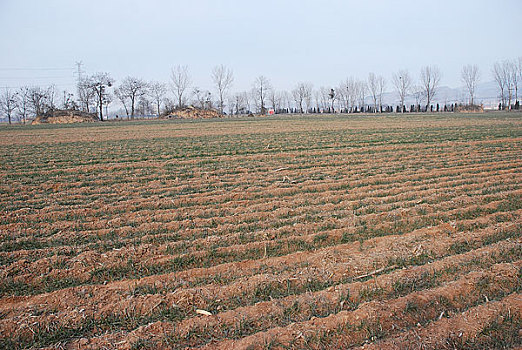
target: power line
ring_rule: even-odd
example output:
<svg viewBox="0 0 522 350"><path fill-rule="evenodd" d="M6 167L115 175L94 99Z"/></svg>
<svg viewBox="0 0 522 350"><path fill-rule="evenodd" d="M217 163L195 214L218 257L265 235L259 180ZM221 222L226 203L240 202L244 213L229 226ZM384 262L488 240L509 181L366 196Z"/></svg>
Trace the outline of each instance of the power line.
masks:
<svg viewBox="0 0 522 350"><path fill-rule="evenodd" d="M32 84L30 85L11 86L0 86L0 89L17 89L27 87L32 87L41 86ZM51 86L50 85L57 87L74 87L77 85L75 84L51 84L47 86Z"/></svg>
<svg viewBox="0 0 522 350"><path fill-rule="evenodd" d="M71 76L21 76L13 77L15 76L6 77L0 76L0 80L15 79L26 80L31 79L71 79Z"/></svg>
<svg viewBox="0 0 522 350"><path fill-rule="evenodd" d="M0 66L0 71L48 71L67 70L71 71L75 69L73 68L1 68Z"/></svg>
<svg viewBox="0 0 522 350"><path fill-rule="evenodd" d="M17 73L24 74L25 71L28 75L24 76L11 76L3 77L0 75L0 81L11 86L2 86L1 89L17 89L29 86L40 86L42 82L35 82L45 79L53 79L62 80L63 83L57 84L48 84L56 87L65 88L73 87L77 84L63 82L64 79L71 79L71 76L58 75L50 76L28 76L33 74L50 73L54 72L58 73L66 71L72 72L72 76L76 73L74 67L0 67L0 74L4 72L8 74L11 73ZM30 80L37 83L14 85L10 84L9 80L20 80L16 83L21 83L24 81ZM81 67L79 71L81 72Z"/></svg>

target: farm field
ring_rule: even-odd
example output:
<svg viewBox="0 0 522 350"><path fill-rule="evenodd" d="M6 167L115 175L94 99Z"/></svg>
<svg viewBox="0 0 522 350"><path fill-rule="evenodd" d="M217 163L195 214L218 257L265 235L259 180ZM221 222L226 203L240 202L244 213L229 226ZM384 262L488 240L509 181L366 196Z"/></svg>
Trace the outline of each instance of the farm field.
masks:
<svg viewBox="0 0 522 350"><path fill-rule="evenodd" d="M221 120L112 122L81 125L1 126L0 132L0 348L126 349L191 348L216 349L335 349L339 348L390 349L508 349L522 346L522 113L486 113L478 115L453 114L365 116L361 115L305 116Z"/></svg>

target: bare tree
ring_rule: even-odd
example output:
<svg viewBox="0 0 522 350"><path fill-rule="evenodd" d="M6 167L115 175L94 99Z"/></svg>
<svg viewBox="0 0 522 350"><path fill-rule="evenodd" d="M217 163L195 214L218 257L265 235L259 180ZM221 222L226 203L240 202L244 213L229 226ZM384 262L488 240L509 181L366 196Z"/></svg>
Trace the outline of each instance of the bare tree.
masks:
<svg viewBox="0 0 522 350"><path fill-rule="evenodd" d="M70 93L66 90L64 90L63 93L62 108L66 110L75 110L77 109L77 105L75 101L74 100L74 94L72 93Z"/></svg>
<svg viewBox="0 0 522 350"><path fill-rule="evenodd" d="M493 72L493 76L499 87L502 109L506 108L511 109L511 103L514 97L518 100L518 87L519 81L518 66L517 62L506 60L501 63L498 62L494 64L492 72Z"/></svg>
<svg viewBox="0 0 522 350"><path fill-rule="evenodd" d="M305 99L304 99L306 106L308 112L309 112L312 106L313 89L313 85L311 84L309 84L309 92L305 95Z"/></svg>
<svg viewBox="0 0 522 350"><path fill-rule="evenodd" d="M349 87L349 81L348 79L345 81L340 83L338 87L334 88L336 100L338 101L339 111L339 113L343 113L345 111L349 112L349 98L348 96L350 88Z"/></svg>
<svg viewBox="0 0 522 350"><path fill-rule="evenodd" d="M514 96L512 96L515 102L516 101L518 100L518 86L520 82L521 76L520 78L520 73L519 71L521 62L519 57L519 61L518 63L514 60L509 62L509 66L508 70L509 70L511 86L512 86L512 91L514 91Z"/></svg>
<svg viewBox="0 0 522 350"><path fill-rule="evenodd" d="M347 95L346 87L342 82L334 91L336 100L338 101L339 107L339 113L343 113L346 109L347 113L349 110L349 99Z"/></svg>
<svg viewBox="0 0 522 350"><path fill-rule="evenodd" d="M375 113L382 111L382 96L384 92L385 84L385 79L381 76L377 76L373 73L369 73L367 86L371 94L373 100L374 110Z"/></svg>
<svg viewBox="0 0 522 350"><path fill-rule="evenodd" d="M337 90L338 99L341 101L341 108L343 107L349 112L354 112L357 102L358 97L359 99L359 82L352 77L350 77L340 84L340 86Z"/></svg>
<svg viewBox="0 0 522 350"><path fill-rule="evenodd" d="M441 77L441 72L437 66L426 66L421 69L420 78L421 76L421 81L426 99L426 107L428 111L432 102L437 92Z"/></svg>
<svg viewBox="0 0 522 350"><path fill-rule="evenodd" d="M119 101L120 101L123 106L124 107L127 118L130 118L129 106L128 104L129 102L126 95L118 88L117 87L114 91L114 94Z"/></svg>
<svg viewBox="0 0 522 350"><path fill-rule="evenodd" d="M521 81L522 83L522 57L521 55L518 59L517 70L518 74L517 83L515 91L515 98L518 102L518 83L519 85Z"/></svg>
<svg viewBox="0 0 522 350"><path fill-rule="evenodd" d="M363 110L365 107L365 98L367 91L367 85L365 81L357 81L356 88L356 92L359 103L360 111L364 111Z"/></svg>
<svg viewBox="0 0 522 350"><path fill-rule="evenodd" d="M175 111L176 105L175 101L168 97L166 97L163 102L164 104L164 108L166 113L169 114L173 113Z"/></svg>
<svg viewBox="0 0 522 350"><path fill-rule="evenodd" d="M228 94L227 99L228 115L234 115L235 107L235 96L229 95Z"/></svg>
<svg viewBox="0 0 522 350"><path fill-rule="evenodd" d="M252 106L252 102L254 99L254 103L253 104L256 105L256 101L255 103L256 98L252 92L244 91L243 93L245 105L248 112L249 113L251 113L254 107L255 106Z"/></svg>
<svg viewBox="0 0 522 350"><path fill-rule="evenodd" d="M12 125L12 116L14 111L17 106L17 104L16 93L14 93L8 88L6 88L4 92L0 95L0 111L4 113L8 118L8 123Z"/></svg>
<svg viewBox="0 0 522 350"><path fill-rule="evenodd" d="M164 100L167 90L166 84L158 82L153 82L149 84L149 88L148 91L156 106L156 110L158 118L160 116L161 102Z"/></svg>
<svg viewBox="0 0 522 350"><path fill-rule="evenodd" d="M505 94L507 86L507 81L506 72L504 68L504 65L498 62L496 62L493 67L492 72L494 78L498 85L500 94L500 99L502 107L502 109L504 109L506 104L506 96Z"/></svg>
<svg viewBox="0 0 522 350"><path fill-rule="evenodd" d="M272 88L268 93L268 98L274 112L277 113L280 108L282 97L281 93Z"/></svg>
<svg viewBox="0 0 522 350"><path fill-rule="evenodd" d="M144 116L151 115L154 113L154 107L152 102L147 94L143 94L138 97L136 110L138 111L138 115Z"/></svg>
<svg viewBox="0 0 522 350"><path fill-rule="evenodd" d="M382 105L383 96L386 85L386 81L384 77L382 76L378 76L377 79L377 84L378 98L379 112L382 112Z"/></svg>
<svg viewBox="0 0 522 350"><path fill-rule="evenodd" d="M223 65L219 65L214 68L212 72L212 79L216 89L218 93L219 103L219 109L221 114L223 114L224 108L224 103L225 95L227 91L231 86L233 82L233 74L231 69L229 69Z"/></svg>
<svg viewBox="0 0 522 350"><path fill-rule="evenodd" d="M269 80L265 76L260 76L255 79L252 90L252 94L256 103L261 114L266 114L265 102L267 98L268 92L270 91L271 87Z"/></svg>
<svg viewBox="0 0 522 350"><path fill-rule="evenodd" d="M423 87L419 86L420 85L416 85L411 88L411 92L415 100L416 109L418 109L418 112L421 112L420 105L423 103L425 95L424 92Z"/></svg>
<svg viewBox="0 0 522 350"><path fill-rule="evenodd" d="M282 104L289 114L292 110L292 100L293 100L290 92L286 90L284 90L281 92L282 100Z"/></svg>
<svg viewBox="0 0 522 350"><path fill-rule="evenodd" d="M233 97L234 111L233 113L237 115L241 114L245 114L249 112L248 105L248 93L246 92L239 92L241 93L236 93Z"/></svg>
<svg viewBox="0 0 522 350"><path fill-rule="evenodd" d="M17 93L17 106L18 114L20 118L23 122L24 125L26 122L29 111L29 104L30 88L26 86L20 88Z"/></svg>
<svg viewBox="0 0 522 350"><path fill-rule="evenodd" d="M400 102L401 112L404 108L404 103L406 95L409 93L412 86L412 80L408 71L406 70L401 70L397 73L393 74L392 82L399 96Z"/></svg>
<svg viewBox="0 0 522 350"><path fill-rule="evenodd" d="M135 112L135 107L137 100L147 94L148 90L148 84L143 80L138 78L132 77L126 77L121 83L117 89L118 98L121 100L122 97L127 99L129 102L130 110L130 114L131 118L134 118Z"/></svg>
<svg viewBox="0 0 522 350"><path fill-rule="evenodd" d="M101 121L103 121L103 109L104 99L107 93L106 89L112 86L115 81L110 77L109 73L99 72L92 75L91 77L87 78L87 82L86 86L92 91L93 91L96 97L96 100L99 111L99 116Z"/></svg>
<svg viewBox="0 0 522 350"><path fill-rule="evenodd" d="M321 89L324 89L324 87L321 87L313 92L314 97L315 101L315 109L316 113L320 113L322 104L322 94Z"/></svg>
<svg viewBox="0 0 522 350"><path fill-rule="evenodd" d="M477 65L468 64L468 65L463 66L461 73L461 78L464 83L465 84L469 94L469 103L472 107L474 104L474 98L476 86L479 80L480 76L479 70Z"/></svg>
<svg viewBox="0 0 522 350"><path fill-rule="evenodd" d="M303 103L305 102L311 97L312 93L312 84L308 83L299 83L296 87L296 88L292 90L292 95L296 104L296 107L298 107L300 111L300 113L304 113L303 107Z"/></svg>
<svg viewBox="0 0 522 350"><path fill-rule="evenodd" d="M355 112L355 111L357 107L357 100L359 95L358 86L358 81L352 77L347 81L347 83L345 93L349 104L348 105L351 112Z"/></svg>
<svg viewBox="0 0 522 350"><path fill-rule="evenodd" d="M33 87L29 89L29 93L28 97L29 105L32 111L35 116L40 116L44 114L47 110L47 106L49 97L48 91L40 87Z"/></svg>
<svg viewBox="0 0 522 350"><path fill-rule="evenodd" d="M334 105L337 98L337 95L335 89L331 88L327 96L330 102L331 113L335 113L335 110Z"/></svg>
<svg viewBox="0 0 522 350"><path fill-rule="evenodd" d="M194 87L192 91L193 98L196 100L191 103L198 107L204 110L206 102L206 97L208 93L207 91L202 90L198 87Z"/></svg>
<svg viewBox="0 0 522 350"><path fill-rule="evenodd" d="M212 93L210 91L206 91L205 97L205 101L204 108L208 109L212 109L213 108Z"/></svg>
<svg viewBox="0 0 522 350"><path fill-rule="evenodd" d="M373 100L374 113L378 112L378 107L377 103L378 97L379 92L378 79L375 73L371 72L368 76L368 80L367 85Z"/></svg>
<svg viewBox="0 0 522 350"><path fill-rule="evenodd" d="M178 65L171 71L171 77L172 89L174 94L178 101L177 108L182 108L184 105L184 100L183 96L189 87L191 83L190 77L188 71L188 67L184 66Z"/></svg>
<svg viewBox="0 0 522 350"><path fill-rule="evenodd" d="M94 99L95 101L96 94L94 90L90 88L88 78L83 78L79 80L77 88L78 92L78 98L80 107L83 111L87 112L91 112L91 106L95 105Z"/></svg>
<svg viewBox="0 0 522 350"><path fill-rule="evenodd" d="M92 93L90 89L89 90L86 84L86 79L79 78L78 80L77 87L78 104L80 107L80 109L86 112L89 112L90 98L86 98L85 96L87 92L91 92Z"/></svg>
<svg viewBox="0 0 522 350"><path fill-rule="evenodd" d="M240 114L244 107L244 104L242 100L242 94L240 93L235 93L232 98L233 108L233 114L238 115Z"/></svg>
<svg viewBox="0 0 522 350"><path fill-rule="evenodd" d="M56 90L56 86L53 84L48 87L46 91L47 96L46 103L46 107L50 110L54 110L56 106L55 104Z"/></svg>
<svg viewBox="0 0 522 350"><path fill-rule="evenodd" d="M318 91L320 100L320 106L323 110L325 112L329 109L331 113L334 113L334 105L335 101L338 97L335 89L322 86L321 86ZM321 110L317 111L320 112Z"/></svg>
<svg viewBox="0 0 522 350"><path fill-rule="evenodd" d="M109 105L113 102L114 98L113 94L109 93L106 93L103 100L104 105L105 109L105 114L107 117L107 119L109 115L108 110Z"/></svg>
<svg viewBox="0 0 522 350"><path fill-rule="evenodd" d="M518 93L517 88L517 82L518 78L517 69L517 65L515 61L511 61L507 60L503 64L505 72L507 84L508 100L508 109L510 110L512 107L512 102L514 98L514 93Z"/></svg>

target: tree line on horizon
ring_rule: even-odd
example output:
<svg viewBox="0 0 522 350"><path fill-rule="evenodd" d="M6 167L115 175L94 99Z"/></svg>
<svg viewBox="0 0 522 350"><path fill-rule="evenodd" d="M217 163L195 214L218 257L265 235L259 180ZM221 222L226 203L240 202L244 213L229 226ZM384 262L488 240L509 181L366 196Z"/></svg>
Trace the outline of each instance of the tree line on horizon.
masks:
<svg viewBox="0 0 522 350"><path fill-rule="evenodd" d="M392 75L391 83L399 102L396 106L383 104L383 97L388 83L383 76L370 73L365 81L349 77L334 87L321 87L315 90L310 82L298 82L292 91L276 90L265 76L257 76L249 91L230 93L234 78L232 69L222 65L213 68L211 75L214 91L204 90L192 84L188 67L179 65L171 69L170 84L127 76L118 85L108 72L95 73L78 79L76 95L68 91L58 92L54 85L45 88L38 86L25 86L15 90L7 88L0 93L0 111L11 124L15 117L24 124L30 119L56 109L77 110L97 114L101 121L107 118L109 106L117 101L121 104L127 118L149 115L158 116L189 106L205 109L216 109L220 114L237 115L256 113L365 113L454 111L458 104L443 105L435 104L442 73L437 66L422 66L418 81L414 80L409 70L400 70ZM493 78L498 85L499 110L519 109L518 90L522 77L522 56L515 60L505 60L494 64L491 71ZM468 97L466 106L475 107L475 91L481 75L477 65L468 64L462 67L461 78L466 88ZM414 99L416 103L406 106L406 97Z"/></svg>

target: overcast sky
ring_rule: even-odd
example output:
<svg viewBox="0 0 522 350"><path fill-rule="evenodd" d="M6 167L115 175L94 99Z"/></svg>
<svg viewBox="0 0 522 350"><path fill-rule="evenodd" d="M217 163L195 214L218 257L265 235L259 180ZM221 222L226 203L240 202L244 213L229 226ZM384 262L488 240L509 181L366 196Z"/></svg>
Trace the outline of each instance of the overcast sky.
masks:
<svg viewBox="0 0 522 350"><path fill-rule="evenodd" d="M276 89L291 89L298 81L312 82L315 87L334 85L349 76L366 78L369 72L381 73L388 79L398 69L408 69L416 79L421 66L437 64L443 73L441 84L453 87L460 86L460 69L466 63L478 64L482 72L482 81L491 80L490 70L494 62L522 56L522 0L389 0L322 0L260 0L256 1L224 0L145 1L115 0L0 0L0 86L41 85L53 83L60 89L74 90L74 63L81 60L86 74L101 71L110 72L117 81L129 75L168 82L171 68L178 64L188 65L194 84L206 90L212 88L210 75L213 65L224 64L233 69L235 78L233 90L249 90L255 77L262 75L268 77Z"/></svg>

